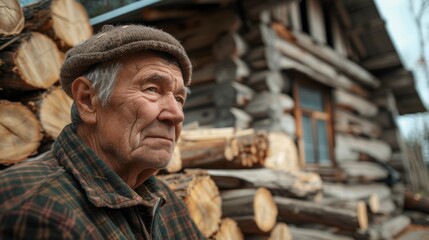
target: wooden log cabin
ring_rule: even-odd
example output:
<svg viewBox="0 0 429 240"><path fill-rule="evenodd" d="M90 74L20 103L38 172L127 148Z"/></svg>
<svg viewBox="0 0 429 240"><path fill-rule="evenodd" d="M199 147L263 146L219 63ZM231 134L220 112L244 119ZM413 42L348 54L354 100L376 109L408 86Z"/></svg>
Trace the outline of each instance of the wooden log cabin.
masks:
<svg viewBox="0 0 429 240"><path fill-rule="evenodd" d="M401 62L373 0L217 0L89 1L79 0L88 13L95 32L104 24L119 24L136 23L154 26L169 32L180 40L189 54L194 67L191 94L185 106L185 128L198 130L184 131L171 166L165 171L178 172L188 168L205 168L203 177L200 169L163 177L166 182L192 182L186 189L205 189L208 181L211 185L210 193L227 200L225 196L245 194L247 198L237 199L238 204L247 199L248 206L255 206L256 199L271 199L266 215L270 220L269 225L258 223L257 209L240 209L240 214L231 212L236 200L223 205L221 214L219 201L212 202L211 211L200 207L192 213L204 235L213 239L228 239L229 235L237 239L279 239L312 238L317 235L320 239L390 239L410 224L410 218L402 214L404 184L413 184L412 177L419 172L408 156L395 119L401 115L426 111L414 87L414 77ZM13 88L1 83L0 100L23 102L40 117L41 112L36 109L39 97L30 98L22 90L51 88L37 95L43 96L58 90L52 79L45 87ZM64 51L77 42L61 39L62 33L54 28L43 31L30 24L31 18L27 7L25 28L30 31L39 31L52 39L55 51ZM9 41L22 30L22 16L17 16L13 25L0 31L0 55L6 55L12 49ZM56 131L67 122L62 119L52 134L41 124L36 132L42 132L44 141L55 138ZM206 204L188 192L180 197L187 200L188 205ZM16 163L9 157L0 156L0 164ZM21 161L36 151L38 145L17 159ZM409 199L407 208L416 209L419 205ZM200 211L210 211L210 218L202 218ZM35 1L53 7L50 0ZM214 180L220 194L208 178L207 174ZM88 36L89 29L83 37L76 35L79 40ZM67 98L63 110L71 104ZM4 107L0 106L0 113L7 112ZM84 15L78 6L79 17ZM203 128L222 128L217 131ZM8 141L0 146L10 146ZM8 119L0 118L1 124ZM16 106L8 103L3 106Z"/></svg>
<svg viewBox="0 0 429 240"><path fill-rule="evenodd" d="M410 170L407 164L407 157L395 120L396 116L426 111L414 87L413 74L405 69L386 30L384 21L380 15L373 0L282 0L259 1L221 0L185 0L167 1L138 1L128 4L110 1L109 6L100 7L104 1L82 1L90 16L90 20L95 29L106 23L141 23L159 27L179 38L190 54L194 67L192 92L186 111L187 123L196 122L202 127L248 127L286 133L293 141L298 151L298 167L319 172L324 178L355 181L374 178L377 171L386 171L385 163L403 172ZM361 169L355 167L358 162L363 162ZM343 175L332 169L342 169ZM378 164L364 164L370 160Z"/></svg>

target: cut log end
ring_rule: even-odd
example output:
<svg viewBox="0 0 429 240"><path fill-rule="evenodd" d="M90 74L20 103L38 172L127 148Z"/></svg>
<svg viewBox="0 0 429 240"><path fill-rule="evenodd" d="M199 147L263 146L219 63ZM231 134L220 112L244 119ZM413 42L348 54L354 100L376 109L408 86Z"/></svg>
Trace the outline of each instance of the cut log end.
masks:
<svg viewBox="0 0 429 240"><path fill-rule="evenodd" d="M222 219L220 227L214 237L215 240L224 240L228 239L233 240L243 240L244 238L243 234L237 224L233 219L229 218L226 218Z"/></svg>
<svg viewBox="0 0 429 240"><path fill-rule="evenodd" d="M182 163L180 151L180 147L178 146L176 146L174 150L172 158L170 162L166 168L166 171L170 173L174 173L179 172L182 168Z"/></svg>
<svg viewBox="0 0 429 240"><path fill-rule="evenodd" d="M33 88L37 88L46 89L59 79L59 70L63 60L62 56L59 51L54 42L46 36L40 33L33 32L28 40L24 41L19 47L15 61L15 65L17 68L21 78L30 86Z"/></svg>
<svg viewBox="0 0 429 240"><path fill-rule="evenodd" d="M23 11L18 0L9 0L5 1L1 1L0 12L0 35L7 36L11 36L19 34L23 30L24 26L24 16Z"/></svg>
<svg viewBox="0 0 429 240"><path fill-rule="evenodd" d="M186 205L192 219L198 228L205 237L210 237L218 230L221 219L221 199L219 195L219 190L211 178L207 175L203 173L187 174L182 174L179 173L159 176L158 177L162 180L173 190L178 197L182 198Z"/></svg>
<svg viewBox="0 0 429 240"><path fill-rule="evenodd" d="M54 87L44 95L42 104L39 112L40 118L41 123L46 134L53 139L56 139L61 132L65 126L71 122L70 115L71 111L72 99L65 94L61 87Z"/></svg>
<svg viewBox="0 0 429 240"><path fill-rule="evenodd" d="M193 189L185 200L191 215L192 219L196 222L199 227L200 231L207 237L212 235L218 228L219 220L221 217L221 200L219 194L218 189L213 181L207 176L201 178L201 180L196 183ZM203 207L204 211L200 211Z"/></svg>
<svg viewBox="0 0 429 240"><path fill-rule="evenodd" d="M41 127L35 115L26 107L19 103L14 103L7 101L0 101L0 134L2 137L0 140L0 164L13 164L18 163L25 159L37 150L40 144L42 138Z"/></svg>
<svg viewBox="0 0 429 240"><path fill-rule="evenodd" d="M255 216L254 214L255 221L260 230L266 232L271 230L275 226L276 222L278 211L276 203L274 201L270 191L265 188L260 188L255 192L254 204L254 208Z"/></svg>
<svg viewBox="0 0 429 240"><path fill-rule="evenodd" d="M53 2L51 7L52 13L53 28L55 33L67 46L72 47L76 45L84 40L88 39L93 33L89 20L88 16L83 6L78 2L74 0L58 0Z"/></svg>
<svg viewBox="0 0 429 240"><path fill-rule="evenodd" d="M368 199L368 205L372 213L378 213L380 210L380 200L377 194L374 193L373 195L372 193Z"/></svg>
<svg viewBox="0 0 429 240"><path fill-rule="evenodd" d="M283 223L277 223L271 232L269 240L292 240L292 237L288 227L287 224Z"/></svg>
<svg viewBox="0 0 429 240"><path fill-rule="evenodd" d="M366 205L364 201L359 201L357 207L357 217L360 230L361 230L365 231L368 227L368 218Z"/></svg>

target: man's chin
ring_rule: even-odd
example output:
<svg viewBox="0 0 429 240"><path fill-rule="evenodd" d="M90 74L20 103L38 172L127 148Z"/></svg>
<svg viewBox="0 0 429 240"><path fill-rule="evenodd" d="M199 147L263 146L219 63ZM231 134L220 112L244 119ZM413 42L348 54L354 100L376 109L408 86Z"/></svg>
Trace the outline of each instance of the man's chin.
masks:
<svg viewBox="0 0 429 240"><path fill-rule="evenodd" d="M158 151L151 153L147 152L137 157L136 161L140 163L139 165L144 166L148 168L159 169L165 168L170 162L172 158L172 153L168 153L164 151Z"/></svg>

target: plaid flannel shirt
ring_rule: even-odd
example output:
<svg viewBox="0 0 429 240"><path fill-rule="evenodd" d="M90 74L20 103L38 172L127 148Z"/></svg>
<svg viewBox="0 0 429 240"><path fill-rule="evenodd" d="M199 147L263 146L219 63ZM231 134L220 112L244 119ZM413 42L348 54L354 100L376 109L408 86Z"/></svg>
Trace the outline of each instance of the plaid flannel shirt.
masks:
<svg viewBox="0 0 429 240"><path fill-rule="evenodd" d="M92 151L76 134L70 124L63 131L54 144L51 150L36 160L23 163L9 168L0 172L0 239L163 239L205 239L192 221L185 206L166 185L152 176L134 191Z"/></svg>

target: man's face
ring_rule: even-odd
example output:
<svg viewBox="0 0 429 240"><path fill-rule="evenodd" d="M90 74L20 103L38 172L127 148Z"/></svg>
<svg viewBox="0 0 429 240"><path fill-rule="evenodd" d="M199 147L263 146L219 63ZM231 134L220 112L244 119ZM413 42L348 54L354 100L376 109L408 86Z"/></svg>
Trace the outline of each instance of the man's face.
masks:
<svg viewBox="0 0 429 240"><path fill-rule="evenodd" d="M166 167L172 156L175 145L179 137L184 118L183 109L183 104L186 98L186 91L179 67L152 53L142 53L137 55L128 56L121 59L122 67L118 75L109 103L105 106L97 105L97 132L98 140L103 151L115 168L125 170L129 168L150 169L157 169Z"/></svg>

